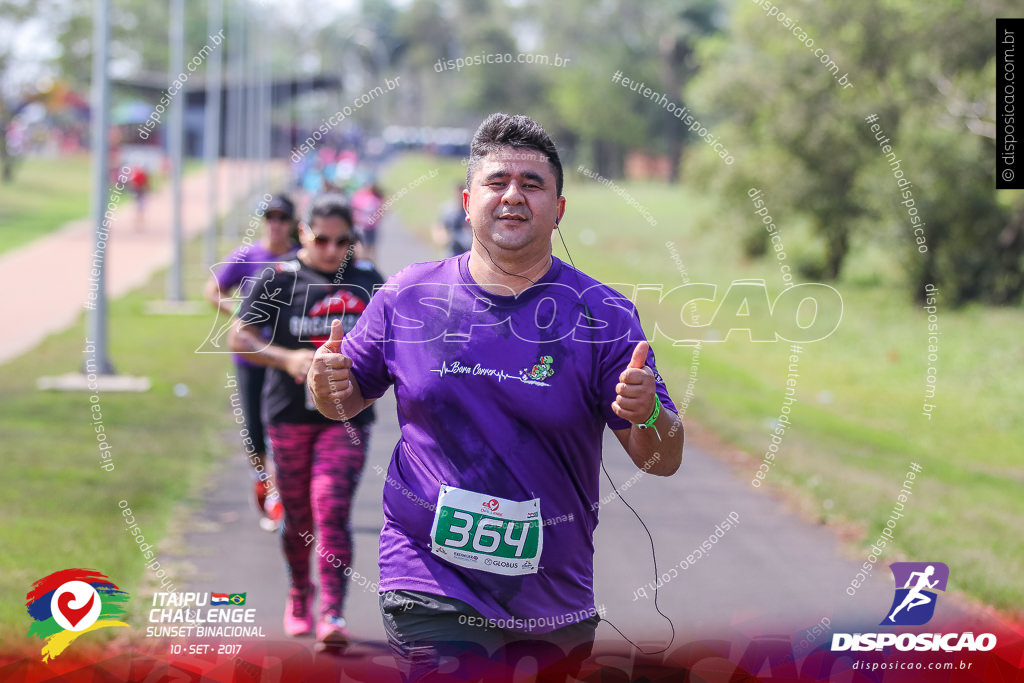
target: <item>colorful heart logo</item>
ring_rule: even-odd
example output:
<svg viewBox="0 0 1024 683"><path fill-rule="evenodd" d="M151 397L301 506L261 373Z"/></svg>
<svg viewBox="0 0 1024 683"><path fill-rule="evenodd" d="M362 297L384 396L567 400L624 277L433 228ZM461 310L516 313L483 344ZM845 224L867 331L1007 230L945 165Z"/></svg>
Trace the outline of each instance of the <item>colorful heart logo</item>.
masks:
<svg viewBox="0 0 1024 683"><path fill-rule="evenodd" d="M77 626L89 613L95 600L95 593L89 595L89 599L83 607L77 608L71 607L70 603L78 597L70 591L59 595L57 602L59 611L68 621L73 627Z"/></svg>
<svg viewBox="0 0 1024 683"><path fill-rule="evenodd" d="M68 568L53 572L34 582L26 595L25 607L32 620L26 635L44 640L40 653L43 663L54 659L67 649L79 636L95 630L117 627L126 628L130 626L123 621L129 596L105 575L97 570L85 568Z"/></svg>
<svg viewBox="0 0 1024 683"><path fill-rule="evenodd" d="M61 584L53 593L50 605L51 614L58 625L66 630L75 631L82 631L91 627L97 620L102 610L102 599L93 586L85 582L74 580Z"/></svg>

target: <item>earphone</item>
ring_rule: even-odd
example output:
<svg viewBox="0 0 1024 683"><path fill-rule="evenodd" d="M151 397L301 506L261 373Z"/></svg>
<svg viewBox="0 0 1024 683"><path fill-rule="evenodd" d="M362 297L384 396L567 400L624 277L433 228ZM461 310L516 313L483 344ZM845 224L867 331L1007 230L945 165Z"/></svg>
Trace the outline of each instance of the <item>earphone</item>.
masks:
<svg viewBox="0 0 1024 683"><path fill-rule="evenodd" d="M600 620L606 622L625 640L644 655L650 655L659 654L668 650L674 642L675 634L674 624L669 616L663 613L658 605L658 594L659 586L656 555L653 537L637 511L629 504L621 494L618 487L611 478L604 463L602 453L601 468L612 487L616 495L633 513L641 524L648 536L651 546L655 578L654 599L655 610L668 621L671 629L671 636L669 642L664 648L651 652L646 652L626 636L622 631L606 618L600 615ZM580 296L588 321L595 321L583 296L583 288L579 273L574 264L570 253L560 230L558 230L559 237L574 272L580 291ZM560 219L556 218L556 227Z"/></svg>
<svg viewBox="0 0 1024 683"><path fill-rule="evenodd" d="M624 498L606 468L602 455L601 462L601 468L612 487L616 495L630 510L635 515L647 534L650 541L655 578L654 599L655 610L668 621L671 629L671 636L669 642L664 648L651 652L647 652L631 640L617 627L609 620L600 615L600 620L606 622L625 640L644 655L653 655L665 652L673 645L676 634L673 621L660 608L658 604L659 586L656 555L653 537L643 520L634 508ZM561 231L557 230L559 237L574 273L580 292L580 297L588 322L595 320L583 295L583 285ZM521 277L534 284L532 280L521 275L509 273L496 264L490 254L489 250L480 242L491 261L493 265L506 274ZM560 217L556 217L555 222L557 228L560 222Z"/></svg>

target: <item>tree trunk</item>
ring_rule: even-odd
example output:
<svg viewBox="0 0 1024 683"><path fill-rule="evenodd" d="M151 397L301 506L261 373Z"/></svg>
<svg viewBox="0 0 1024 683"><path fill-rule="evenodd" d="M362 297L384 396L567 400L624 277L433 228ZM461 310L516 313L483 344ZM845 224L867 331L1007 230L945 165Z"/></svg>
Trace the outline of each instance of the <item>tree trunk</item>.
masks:
<svg viewBox="0 0 1024 683"><path fill-rule="evenodd" d="M13 180L13 175L15 160L10 154L7 143L6 132L9 122L8 117L0 117L0 170L0 178L3 184L10 184Z"/></svg>
<svg viewBox="0 0 1024 683"><path fill-rule="evenodd" d="M916 282L913 291L913 300L916 305L924 305L926 297L925 290L926 285L932 284L936 285L935 264L934 255L937 242L933 240L929 250L922 255L922 264L917 272ZM950 293L949 301L953 302L956 298L955 293Z"/></svg>
<svg viewBox="0 0 1024 683"><path fill-rule="evenodd" d="M995 283L995 303L1002 305L1013 305L1019 302L1024 291L1024 209L1013 215L1008 223L998 236L998 248L996 260L996 271L999 275L1001 281Z"/></svg>
<svg viewBox="0 0 1024 683"><path fill-rule="evenodd" d="M679 72L682 61L686 55L672 35L663 35L659 42L659 51L661 59L661 78L664 91L668 99L674 102L680 97L682 90L680 84ZM673 185L679 182L681 160L683 147L682 134L682 129L680 121L666 111L663 116L666 128L667 146L667 154L669 162L668 177L668 182Z"/></svg>
<svg viewBox="0 0 1024 683"><path fill-rule="evenodd" d="M668 98L681 107L685 104L681 101L684 85L689 76L687 69L687 63L692 53L692 47L685 38L670 32L659 38L659 54L661 62L661 74L664 91ZM668 183L675 184L680 181L682 156L684 151L684 134L681 121L666 111L665 116L667 128L669 171Z"/></svg>
<svg viewBox="0 0 1024 683"><path fill-rule="evenodd" d="M830 236L826 245L826 259L824 277L830 281L838 279L849 247L849 234L847 229L836 229Z"/></svg>
<svg viewBox="0 0 1024 683"><path fill-rule="evenodd" d="M621 148L617 143L605 140L595 140L593 144L593 158L596 172L606 178L617 178L622 175L623 163Z"/></svg>

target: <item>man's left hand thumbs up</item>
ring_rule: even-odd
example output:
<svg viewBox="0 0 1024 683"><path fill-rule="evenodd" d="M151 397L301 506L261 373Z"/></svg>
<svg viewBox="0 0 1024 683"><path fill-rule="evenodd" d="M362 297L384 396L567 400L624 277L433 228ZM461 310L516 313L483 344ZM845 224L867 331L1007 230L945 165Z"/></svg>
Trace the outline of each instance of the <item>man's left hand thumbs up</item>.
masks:
<svg viewBox="0 0 1024 683"><path fill-rule="evenodd" d="M646 422L654 412L656 384L653 371L645 364L650 348L648 341L640 341L635 348L630 361L627 367L620 375L616 390L617 397L611 406L616 415L634 424L640 424Z"/></svg>

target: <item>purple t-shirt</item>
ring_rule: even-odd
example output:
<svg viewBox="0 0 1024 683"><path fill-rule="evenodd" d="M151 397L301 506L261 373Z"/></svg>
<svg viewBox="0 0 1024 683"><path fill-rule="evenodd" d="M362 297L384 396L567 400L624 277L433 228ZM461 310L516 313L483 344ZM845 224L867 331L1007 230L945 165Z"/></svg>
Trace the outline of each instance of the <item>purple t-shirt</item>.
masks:
<svg viewBox="0 0 1024 683"><path fill-rule="evenodd" d="M545 632L585 619L593 608L593 533L598 521L599 475L603 428L624 429L631 425L611 411L619 375L628 365L637 342L645 339L635 308L625 296L555 259L545 277L517 296L494 295L479 287L468 273L468 253L437 262L413 264L389 279L343 341L342 351L353 359L352 371L365 398L377 398L394 384L401 434L388 469L383 498L385 522L380 539L380 591L416 590L463 600L489 619L515 625L514 631ZM537 573L509 576L453 564L430 551L434 511L442 484L515 502L539 499L543 544ZM656 370L658 396L665 407L676 410ZM653 352L646 361L654 369ZM611 457L629 457L620 451Z"/></svg>
<svg viewBox="0 0 1024 683"><path fill-rule="evenodd" d="M253 284L258 279L263 270L263 264L291 259L298 249L294 247L284 254L275 255L259 243L248 245L241 245L228 255L214 274L220 290L220 295L222 299L228 296L236 287L240 288L235 297L239 305L248 296L250 287L245 286L247 277ZM255 366L255 364L245 359L242 355L232 353L235 363Z"/></svg>

